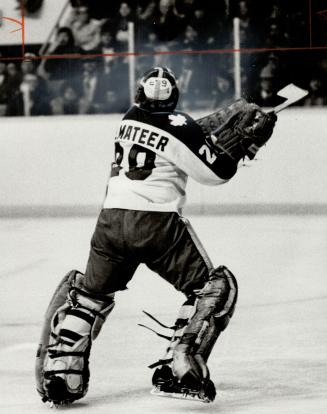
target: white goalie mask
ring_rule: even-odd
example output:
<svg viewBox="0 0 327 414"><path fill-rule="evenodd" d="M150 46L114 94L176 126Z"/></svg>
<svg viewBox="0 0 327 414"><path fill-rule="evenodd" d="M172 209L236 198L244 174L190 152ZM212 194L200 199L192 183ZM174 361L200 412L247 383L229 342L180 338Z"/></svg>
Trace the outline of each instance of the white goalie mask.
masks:
<svg viewBox="0 0 327 414"><path fill-rule="evenodd" d="M172 91L172 86L170 82L167 78L157 77L158 78L152 77L151 77L144 82L141 82L144 88L144 92L145 96L149 99L163 101L161 100L166 100L170 98Z"/></svg>
<svg viewBox="0 0 327 414"><path fill-rule="evenodd" d="M135 101L142 108L154 112L169 112L174 110L177 104L179 96L179 92L177 86L177 82L174 74L170 69L163 67L155 67L146 72L141 79L136 92Z"/></svg>

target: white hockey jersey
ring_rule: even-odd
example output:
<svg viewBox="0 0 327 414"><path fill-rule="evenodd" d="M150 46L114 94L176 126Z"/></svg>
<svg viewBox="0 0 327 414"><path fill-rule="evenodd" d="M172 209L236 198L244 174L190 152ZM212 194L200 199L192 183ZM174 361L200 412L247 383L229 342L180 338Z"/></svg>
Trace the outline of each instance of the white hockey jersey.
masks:
<svg viewBox="0 0 327 414"><path fill-rule="evenodd" d="M228 181L219 177L220 166L218 157L206 143L204 134L198 124L187 114L177 111L173 113L152 113L143 110L135 105L125 114L115 138L115 160L112 164L112 168L103 208L116 208L149 211L179 212L185 203L186 197L185 192L188 176L201 183L209 185L221 184Z"/></svg>

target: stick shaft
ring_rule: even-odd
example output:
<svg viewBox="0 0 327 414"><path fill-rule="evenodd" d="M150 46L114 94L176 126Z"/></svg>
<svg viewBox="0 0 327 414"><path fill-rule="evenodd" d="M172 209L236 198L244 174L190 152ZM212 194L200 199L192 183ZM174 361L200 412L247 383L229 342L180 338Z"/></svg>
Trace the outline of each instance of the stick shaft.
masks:
<svg viewBox="0 0 327 414"><path fill-rule="evenodd" d="M286 100L288 101L281 103L283 104L280 104L274 108L272 112L277 113L278 113L285 109L293 103L294 103L294 101Z"/></svg>

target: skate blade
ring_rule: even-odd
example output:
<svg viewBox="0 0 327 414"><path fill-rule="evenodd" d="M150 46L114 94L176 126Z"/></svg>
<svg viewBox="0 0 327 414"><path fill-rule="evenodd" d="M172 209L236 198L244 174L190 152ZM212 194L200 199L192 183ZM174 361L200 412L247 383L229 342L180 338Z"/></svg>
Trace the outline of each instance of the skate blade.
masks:
<svg viewBox="0 0 327 414"><path fill-rule="evenodd" d="M59 404L54 403L53 401L48 401L50 402L47 402L48 407L51 409L57 409L59 408Z"/></svg>
<svg viewBox="0 0 327 414"><path fill-rule="evenodd" d="M65 401L61 402L47 401L46 404L50 409L57 409L69 406L70 404L71 406L71 402Z"/></svg>
<svg viewBox="0 0 327 414"><path fill-rule="evenodd" d="M186 393L166 392L156 389L158 388L153 388L150 392L151 394L156 396L169 398L186 400L199 402L208 403L213 402L207 397L205 397L201 398L198 394Z"/></svg>

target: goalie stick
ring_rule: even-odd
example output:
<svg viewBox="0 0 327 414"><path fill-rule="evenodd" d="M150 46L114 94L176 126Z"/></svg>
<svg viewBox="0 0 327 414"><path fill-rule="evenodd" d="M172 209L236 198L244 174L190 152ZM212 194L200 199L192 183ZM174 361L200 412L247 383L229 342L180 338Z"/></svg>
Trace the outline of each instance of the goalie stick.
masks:
<svg viewBox="0 0 327 414"><path fill-rule="evenodd" d="M232 115L241 110L247 102L245 99L241 98L236 101L230 105L219 109L216 111L198 119L196 121L201 127L206 135L208 137L228 120ZM308 95L308 91L297 86L292 83L286 86L277 92L277 95L287 100L278 105L274 108L270 109L268 113L273 113L277 114L291 105L296 102L302 99Z"/></svg>

